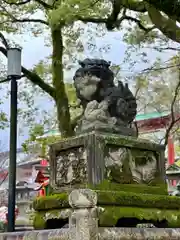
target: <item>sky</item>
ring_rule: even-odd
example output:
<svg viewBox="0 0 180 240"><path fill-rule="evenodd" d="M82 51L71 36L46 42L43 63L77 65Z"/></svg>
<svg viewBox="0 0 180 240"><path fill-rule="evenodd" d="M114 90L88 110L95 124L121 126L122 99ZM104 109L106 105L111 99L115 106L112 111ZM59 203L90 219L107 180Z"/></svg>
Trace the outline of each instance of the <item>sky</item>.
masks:
<svg viewBox="0 0 180 240"><path fill-rule="evenodd" d="M17 43L21 45L22 49L22 65L27 68L31 68L35 64L36 64L41 60L48 56L51 52L51 48L44 46L44 38L42 37L37 38L33 38L26 34L22 36L17 36L13 37ZM91 57L100 57L112 62L114 64L122 64L125 54L126 49L126 45L122 41L122 32L116 32L118 33L111 32L113 33L107 33L102 39L96 38L96 44L99 48L107 43L111 45L111 49L107 54L102 54L97 51L92 53L87 50L84 52L84 56ZM0 131L0 140L3 147L3 151L8 150L9 146L9 129L5 129L7 130ZM23 135L18 136L17 143L18 147L20 147L24 140L28 138L26 130ZM9 114L9 98L3 105L0 105L0 109L4 110ZM125 75L132 75L133 73L128 69L128 65L123 64L122 69ZM153 62L158 55L150 51L148 53L149 59ZM65 77L71 80L74 73L72 70L70 73L66 73ZM135 71L141 70L146 66L139 65ZM164 57L168 59L170 56L170 54L165 54ZM51 109L51 104L46 104L47 108ZM44 101L38 103L43 107L44 105ZM0 93L1 94L2 89Z"/></svg>

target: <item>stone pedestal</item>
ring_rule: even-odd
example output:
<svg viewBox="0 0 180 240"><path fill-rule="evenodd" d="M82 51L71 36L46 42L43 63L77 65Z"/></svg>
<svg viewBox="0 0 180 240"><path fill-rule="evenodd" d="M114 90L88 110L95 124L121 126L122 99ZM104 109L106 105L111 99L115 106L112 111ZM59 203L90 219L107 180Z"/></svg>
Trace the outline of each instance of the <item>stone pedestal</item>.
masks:
<svg viewBox="0 0 180 240"><path fill-rule="evenodd" d="M55 188L75 188L85 186L88 184L98 184L107 179L113 182L120 183L131 183L148 184L152 182L165 183L165 170L164 147L160 145L144 140L113 134L102 133L93 131L95 132L71 138L59 142L50 146L50 169L51 167L50 184Z"/></svg>
<svg viewBox="0 0 180 240"><path fill-rule="evenodd" d="M69 222L71 234L71 240L77 239L78 240L98 240L98 212L96 204L97 204L97 197L96 193L89 189L81 189L77 190L73 190L69 196L69 203L73 209L72 212Z"/></svg>

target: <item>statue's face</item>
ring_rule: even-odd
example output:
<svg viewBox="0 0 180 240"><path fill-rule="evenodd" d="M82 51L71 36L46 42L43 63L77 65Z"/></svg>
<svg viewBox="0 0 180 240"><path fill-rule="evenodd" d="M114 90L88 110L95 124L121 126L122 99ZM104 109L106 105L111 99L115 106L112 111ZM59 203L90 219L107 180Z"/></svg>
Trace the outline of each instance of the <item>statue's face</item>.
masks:
<svg viewBox="0 0 180 240"><path fill-rule="evenodd" d="M79 92L80 92L81 96L83 96L85 99L90 100L93 94L96 92L98 83L100 82L100 79L94 76L86 75L84 77L80 77L76 78L76 80L75 85Z"/></svg>

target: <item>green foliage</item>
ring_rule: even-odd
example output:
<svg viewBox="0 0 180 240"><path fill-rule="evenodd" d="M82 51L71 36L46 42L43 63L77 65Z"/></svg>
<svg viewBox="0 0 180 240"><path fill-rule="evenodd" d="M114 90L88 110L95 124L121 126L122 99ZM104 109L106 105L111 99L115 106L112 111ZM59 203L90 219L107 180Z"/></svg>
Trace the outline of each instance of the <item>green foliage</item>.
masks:
<svg viewBox="0 0 180 240"><path fill-rule="evenodd" d="M63 21L67 24L65 25L71 24L75 21L80 18L87 17L95 16L97 17L101 17L104 15L109 13L109 10L107 6L99 1L99 2L91 0L87 1L83 0L69 0L65 1L62 1L60 4L60 1L56 3L57 7L56 9L49 13L49 20L52 26L56 26Z"/></svg>
<svg viewBox="0 0 180 240"><path fill-rule="evenodd" d="M30 141L35 141L38 135L39 136L40 136L44 134L44 126L43 126L39 124L34 125L36 126L32 126L34 127L30 129L29 135L30 137Z"/></svg>
<svg viewBox="0 0 180 240"><path fill-rule="evenodd" d="M2 112L0 112L0 129L2 129L2 130L6 128L6 126L7 128L9 124L8 123L8 119L6 113Z"/></svg>
<svg viewBox="0 0 180 240"><path fill-rule="evenodd" d="M65 101L67 93L64 89L64 81L63 70L73 70L77 65L77 59L83 57L84 49L88 49L92 54L97 50L96 39L103 36L106 32L105 26L110 30L116 30L122 27L120 19L129 20L128 25L123 25L124 41L130 45L135 52L136 47L155 46L170 43L167 39L173 37L177 38L176 34L169 36L169 31L163 31L156 23L157 27L147 31L145 28L153 27L155 17L150 13L148 8L142 11L142 2L136 1L115 1L113 6L109 1L80 0L54 1L48 1L47 3L36 1L19 4L18 0L13 0L13 2L6 1L2 1L0 10L1 12L0 18L1 26L0 30L7 33L20 34L27 33L34 37L38 37L44 35L48 46L52 46L53 53L59 52L57 61L59 63L52 70L53 62L52 55L35 65L31 72L36 75L26 74L24 75L31 81L31 85L25 81L23 87L20 86L19 97L21 105L19 111L19 121L23 128L26 122L26 127L33 126L36 121L37 124L37 116L41 116L41 123L45 129L53 125L55 118L58 118L58 127L62 131L63 118L67 120L67 127L71 128L71 124L77 116L82 113L82 109L78 107L69 107L68 105L72 105L69 98L70 104ZM38 104L34 97L35 95L39 97L43 95L49 99L55 101L55 111L53 107L53 113L47 110L40 111ZM140 79L144 79L143 83L137 79L137 86L141 88L144 92L144 96L147 96L146 88L148 80L143 75ZM107 46L98 48L98 55L102 57L102 50L109 51L110 44L104 44ZM60 34L54 42L52 33L54 29L58 29ZM147 62L148 56L142 50L143 61ZM135 20L126 17L124 14L131 16L132 10ZM162 27L167 30L167 22L163 21ZM63 117L61 113L64 106L66 113ZM121 79L122 75L119 73L115 80ZM14 43L14 39L9 38L7 42ZM113 8L117 11L117 16L114 16ZM168 14L164 8L162 13ZM53 87L54 92L52 92L50 87ZM123 12L122 8L128 10ZM158 12L162 11L157 7ZM173 24L171 24L173 31L174 29ZM140 62L133 59L133 62ZM55 76L52 82L52 75ZM68 132L73 134L73 130ZM62 37L62 43L59 42ZM175 42L179 39L173 39ZM55 96L58 96L58 102ZM177 16L177 13L172 15ZM108 24L113 26L108 27ZM166 37L163 37L162 32ZM24 104L27 106L26 110ZM70 111L71 119L69 116ZM149 102L155 102L150 100Z"/></svg>

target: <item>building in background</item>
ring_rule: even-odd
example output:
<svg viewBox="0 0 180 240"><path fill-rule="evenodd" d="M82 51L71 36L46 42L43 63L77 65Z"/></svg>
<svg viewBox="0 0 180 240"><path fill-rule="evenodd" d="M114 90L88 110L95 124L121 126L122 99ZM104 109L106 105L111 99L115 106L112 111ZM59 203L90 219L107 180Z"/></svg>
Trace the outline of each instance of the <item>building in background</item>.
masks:
<svg viewBox="0 0 180 240"><path fill-rule="evenodd" d="M141 138L150 139L155 142L163 144L164 142L164 138L166 131L167 128L171 121L171 114L168 112L164 112L160 113L157 112L153 113L143 114L137 115L136 120L139 131L139 135ZM165 156L167 160L166 163L166 171L167 181L169 192L171 192L175 190L177 184L180 180L180 165L179 161L180 157L179 152L175 150L176 148L180 146L180 142L175 131L173 134L169 134L167 147L165 152ZM175 128L180 124L180 120L178 123L177 121ZM175 117L179 117L180 115L179 115Z"/></svg>
<svg viewBox="0 0 180 240"><path fill-rule="evenodd" d="M30 200L39 193L34 190L36 189L40 186L41 182L38 183L37 178L38 175L43 175L43 174L49 166L47 159L42 158L39 156L39 152L38 148L32 148L26 154L22 149L18 149L17 154L17 158L16 179L16 198L17 204L24 201ZM0 190L1 192L8 191L8 170L9 156L9 152L2 152L4 153L0 153ZM0 205L4 204L7 200L8 199L4 200L4 195L0 195L3 196L0 200ZM7 199L7 195L6 193L6 197Z"/></svg>

